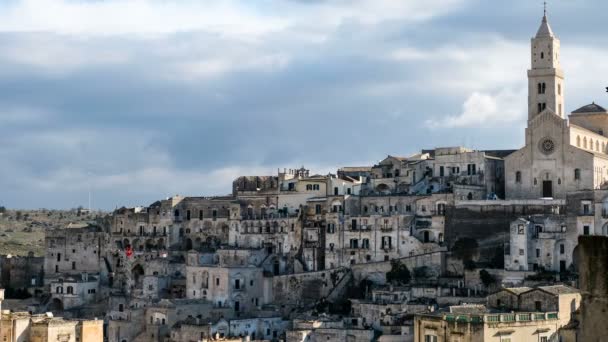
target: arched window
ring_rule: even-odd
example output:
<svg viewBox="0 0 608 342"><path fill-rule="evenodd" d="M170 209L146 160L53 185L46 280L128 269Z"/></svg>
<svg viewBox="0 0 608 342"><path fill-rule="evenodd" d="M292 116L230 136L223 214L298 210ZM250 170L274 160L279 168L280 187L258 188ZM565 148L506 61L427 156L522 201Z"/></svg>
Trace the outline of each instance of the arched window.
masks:
<svg viewBox="0 0 608 342"><path fill-rule="evenodd" d="M537 184L537 180L535 177L533 182L536 187Z"/></svg>
<svg viewBox="0 0 608 342"><path fill-rule="evenodd" d="M576 146L579 147L580 147L581 140L579 135L578 137L577 135L576 142Z"/></svg>
<svg viewBox="0 0 608 342"><path fill-rule="evenodd" d="M558 84L558 95L561 95L561 84Z"/></svg>
<svg viewBox="0 0 608 342"><path fill-rule="evenodd" d="M605 153L605 144L606 143L602 142L601 147L601 152L604 153Z"/></svg>
<svg viewBox="0 0 608 342"><path fill-rule="evenodd" d="M521 183L521 171L517 171L515 174L515 180L517 183Z"/></svg>
<svg viewBox="0 0 608 342"><path fill-rule="evenodd" d="M542 110L542 104L540 103L539 102L537 106L538 108L538 112L539 114Z"/></svg>
<svg viewBox="0 0 608 342"><path fill-rule="evenodd" d="M542 94L545 94L546 90L546 83L543 82L542 85Z"/></svg>
<svg viewBox="0 0 608 342"><path fill-rule="evenodd" d="M594 146L594 142L593 139L590 139L589 144L589 149L592 150L593 150Z"/></svg>
<svg viewBox="0 0 608 342"><path fill-rule="evenodd" d="M73 288L72 286L68 286L67 289L67 294L73 294Z"/></svg>
<svg viewBox="0 0 608 342"><path fill-rule="evenodd" d="M541 52L540 56L542 60L543 58L544 60L544 52Z"/></svg>
<svg viewBox="0 0 608 342"><path fill-rule="evenodd" d="M540 83L539 82L537 86L538 90L537 88L538 91L538 94L542 94L542 84Z"/></svg>
<svg viewBox="0 0 608 342"><path fill-rule="evenodd" d="M600 151L599 148L599 141L596 141L596 151L599 152Z"/></svg>
<svg viewBox="0 0 608 342"><path fill-rule="evenodd" d="M585 136L583 139L583 148L585 148L586 150L587 146L587 140Z"/></svg>
<svg viewBox="0 0 608 342"><path fill-rule="evenodd" d="M579 170L578 168L574 170L574 179L576 180L580 180L581 176L580 172L580 168Z"/></svg>

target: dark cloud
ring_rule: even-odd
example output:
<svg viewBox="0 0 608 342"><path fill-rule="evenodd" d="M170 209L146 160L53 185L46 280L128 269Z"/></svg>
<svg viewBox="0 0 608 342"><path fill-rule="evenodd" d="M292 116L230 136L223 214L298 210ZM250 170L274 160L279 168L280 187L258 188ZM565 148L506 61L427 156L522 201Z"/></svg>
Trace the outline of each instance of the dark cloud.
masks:
<svg viewBox="0 0 608 342"><path fill-rule="evenodd" d="M89 182L95 191L95 206L108 209L120 205L144 204L173 193L208 194L229 192L231 177L236 173L274 172L275 167L311 166L326 170L341 165L374 163L387 154L409 155L422 148L463 144L475 148L515 148L523 143L523 119L493 126L476 126L453 129L431 129L425 126L426 120L461 114L464 102L474 90L489 94L525 87L525 66L530 57L500 50L502 41L526 49L540 19L540 11L532 5L477 1L443 16L415 23L390 19L369 24L347 19L332 29L319 32L302 23L251 40L199 31L150 36L120 35L86 37L51 33L1 33L0 43L0 203L12 207L67 207L84 205ZM567 9L551 9L556 33L571 40L597 36L582 25L573 25L569 14L575 10L593 18L599 12L564 4ZM493 80L492 76L503 68L498 63L516 59L517 77ZM564 50L574 45L563 44Z"/></svg>

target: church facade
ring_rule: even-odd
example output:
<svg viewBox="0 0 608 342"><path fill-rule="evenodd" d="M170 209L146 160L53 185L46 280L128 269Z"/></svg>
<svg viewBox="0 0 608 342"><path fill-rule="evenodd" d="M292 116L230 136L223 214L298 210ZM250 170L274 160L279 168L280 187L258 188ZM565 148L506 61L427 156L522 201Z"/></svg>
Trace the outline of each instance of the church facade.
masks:
<svg viewBox="0 0 608 342"><path fill-rule="evenodd" d="M528 123L525 132L525 146L505 158L505 186L507 199L564 198L568 192L583 190L599 189L608 179L608 112L600 106L593 103L575 110L566 118L564 114L564 75L560 62L560 42L553 32L545 15L536 36L531 40L531 68L528 72Z"/></svg>

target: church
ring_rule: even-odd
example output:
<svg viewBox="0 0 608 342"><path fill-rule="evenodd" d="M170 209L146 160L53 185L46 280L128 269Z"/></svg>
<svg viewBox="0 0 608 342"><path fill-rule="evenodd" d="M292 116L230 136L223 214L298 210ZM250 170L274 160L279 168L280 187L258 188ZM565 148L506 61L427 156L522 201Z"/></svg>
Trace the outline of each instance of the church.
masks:
<svg viewBox="0 0 608 342"><path fill-rule="evenodd" d="M566 118L564 114L564 101L565 87L564 74L560 62L560 42L551 29L545 12L540 26L535 37L531 39L531 68L528 72L528 119L525 131L525 146L505 158L505 181L506 199L565 198L567 193L579 190L599 189L608 179L608 111L595 103L584 106L574 111Z"/></svg>

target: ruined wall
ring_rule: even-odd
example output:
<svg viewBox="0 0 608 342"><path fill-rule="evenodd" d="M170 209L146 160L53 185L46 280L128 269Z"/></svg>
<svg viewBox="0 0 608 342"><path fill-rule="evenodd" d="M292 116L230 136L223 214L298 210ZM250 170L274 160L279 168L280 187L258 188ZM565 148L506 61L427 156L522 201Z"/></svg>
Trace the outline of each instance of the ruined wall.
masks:
<svg viewBox="0 0 608 342"><path fill-rule="evenodd" d="M429 268L430 273L436 276L440 276L444 272L445 258L445 252L441 251L437 251L435 252L426 253L408 257L399 258L393 259L400 261L407 266L411 272L414 268L425 266ZM351 265L350 267L353 273L353 277L356 285L364 279L368 279L378 284L384 284L386 281L386 272L391 270L391 261L384 261L382 262L375 262L363 264L359 264Z"/></svg>
<svg viewBox="0 0 608 342"><path fill-rule="evenodd" d="M329 296L334 289L348 273L348 270L344 268L330 270L279 276L272 277L272 297L276 303L286 303L290 304L301 303L310 303Z"/></svg>
<svg viewBox="0 0 608 342"><path fill-rule="evenodd" d="M577 267L579 274L579 285L582 295L580 315L581 320L578 335L578 341L596 342L603 341L608 334L608 325L605 324L605 318L608 311L608 237L600 236L580 236L576 253Z"/></svg>

